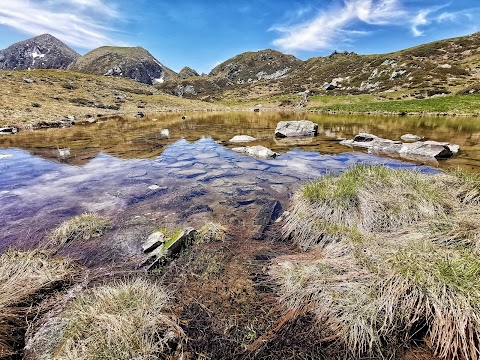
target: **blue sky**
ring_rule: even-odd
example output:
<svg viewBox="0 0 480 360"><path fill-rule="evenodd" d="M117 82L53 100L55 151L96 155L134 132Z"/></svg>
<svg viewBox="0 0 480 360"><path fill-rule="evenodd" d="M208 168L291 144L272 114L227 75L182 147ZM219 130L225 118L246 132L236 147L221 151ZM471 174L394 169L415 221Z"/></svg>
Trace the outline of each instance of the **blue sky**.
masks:
<svg viewBox="0 0 480 360"><path fill-rule="evenodd" d="M302 59L330 54L333 50L344 51L354 51L361 54L384 53L440 39L469 34L480 30L480 0L452 0L448 1L414 0L223 0L137 0L1 0L0 11L0 48L4 48L15 42L44 33L50 33L66 43L82 54L101 45L140 46L145 47L163 64L178 72L183 66L189 66L200 72L208 72L219 63L239 53L270 48L293 54Z"/></svg>

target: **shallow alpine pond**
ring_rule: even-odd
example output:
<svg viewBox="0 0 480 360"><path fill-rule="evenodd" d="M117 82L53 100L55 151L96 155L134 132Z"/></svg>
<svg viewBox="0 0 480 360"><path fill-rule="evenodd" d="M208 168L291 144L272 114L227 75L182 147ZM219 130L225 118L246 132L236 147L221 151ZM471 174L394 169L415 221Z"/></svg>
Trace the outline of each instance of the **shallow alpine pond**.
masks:
<svg viewBox="0 0 480 360"><path fill-rule="evenodd" d="M339 172L358 163L379 164L430 172L459 166L471 171L480 171L480 123L477 118L439 118L348 116L293 113L242 113L202 113L186 114L186 121L178 114L152 114L142 119L130 118L114 118L93 124L77 125L70 128L24 131L14 135L5 135L0 138L0 217L3 223L0 238L0 252L10 246L29 248L41 244L57 224L78 214L94 212L110 217L114 226L100 242L96 240L82 244L72 244L68 250L86 263L97 264L133 253L140 246L138 239L145 238L152 229L161 226L200 226L207 221L216 221L238 231L246 238L261 239L266 227L288 207L291 196L303 183L329 172ZM405 133L417 134L431 140L444 141L460 145L460 152L448 160L423 162L380 156L340 145L338 139L351 138L361 131L396 140ZM318 137L293 140L274 138L274 130L278 121L307 119L319 123ZM261 160L234 152L231 148L246 145L263 145L280 154L276 159ZM259 140L246 144L231 144L228 140L236 135L251 135Z"/></svg>

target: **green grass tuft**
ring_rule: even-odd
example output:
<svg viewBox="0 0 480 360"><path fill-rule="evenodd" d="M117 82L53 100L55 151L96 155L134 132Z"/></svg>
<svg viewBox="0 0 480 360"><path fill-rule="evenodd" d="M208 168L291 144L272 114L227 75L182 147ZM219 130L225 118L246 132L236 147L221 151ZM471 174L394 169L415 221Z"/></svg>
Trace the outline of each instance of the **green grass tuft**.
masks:
<svg viewBox="0 0 480 360"><path fill-rule="evenodd" d="M51 235L52 242L56 245L62 245L75 240L88 240L93 237L97 237L103 235L104 231L109 227L110 223L108 219L98 215L89 213L85 213L68 220L59 225L53 232Z"/></svg>

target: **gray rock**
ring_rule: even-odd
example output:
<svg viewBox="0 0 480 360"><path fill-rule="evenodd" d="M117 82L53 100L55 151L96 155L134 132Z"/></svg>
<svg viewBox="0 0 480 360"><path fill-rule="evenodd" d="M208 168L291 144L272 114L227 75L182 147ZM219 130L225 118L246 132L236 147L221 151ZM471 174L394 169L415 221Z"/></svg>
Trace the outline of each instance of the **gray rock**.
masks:
<svg viewBox="0 0 480 360"><path fill-rule="evenodd" d="M299 121L282 121L278 123L275 132L275 136L280 137L288 137L311 136L316 136L318 129L318 125L310 121L306 120L301 120Z"/></svg>
<svg viewBox="0 0 480 360"><path fill-rule="evenodd" d="M147 266L147 270L151 270L165 263L168 257L176 255L185 247L189 246L193 241L196 234L196 230L190 227L184 229L173 241L169 240L161 246L158 247L150 253L148 258L144 262L141 266Z"/></svg>
<svg viewBox="0 0 480 360"><path fill-rule="evenodd" d="M33 79L29 78L23 78L23 80L25 83L29 83L30 84L35 82Z"/></svg>
<svg viewBox="0 0 480 360"><path fill-rule="evenodd" d="M446 143L441 143L433 141L419 141L412 143L404 143L387 139L380 138L374 135L366 133L360 133L351 140L345 140L340 142L340 144L353 147L358 147L380 152L418 157L437 158L441 159L450 157L459 150L459 146Z"/></svg>
<svg viewBox="0 0 480 360"><path fill-rule="evenodd" d="M443 158L447 158L452 157L453 153L447 146L443 145L431 144L427 144L424 142L417 142L413 143L405 143L402 147L399 152L401 154L415 156L426 157Z"/></svg>
<svg viewBox="0 0 480 360"><path fill-rule="evenodd" d="M150 235L142 246L142 250L146 253L150 252L154 250L165 243L165 234L160 231L156 231Z"/></svg>
<svg viewBox="0 0 480 360"><path fill-rule="evenodd" d="M424 138L417 135L411 134L406 134L401 136L401 140L405 141L410 142L418 141L423 139Z"/></svg>
<svg viewBox="0 0 480 360"><path fill-rule="evenodd" d="M274 158L278 156L278 154L267 148L263 146L251 146L247 147L243 147L233 148L232 151L240 153L261 159L265 159Z"/></svg>
<svg viewBox="0 0 480 360"><path fill-rule="evenodd" d="M160 133L161 136L166 137L168 138L170 135L170 133L168 129L162 129Z"/></svg>
<svg viewBox="0 0 480 360"><path fill-rule="evenodd" d="M460 146L456 144L451 144L447 142L426 141L425 141L424 143L427 145L439 145L448 147L451 152L455 154L460 150Z"/></svg>
<svg viewBox="0 0 480 360"><path fill-rule="evenodd" d="M5 126L7 127L0 127L0 135L3 134L16 134L18 132L18 128L9 126Z"/></svg>
<svg viewBox="0 0 480 360"><path fill-rule="evenodd" d="M235 136L229 140L229 142L236 143L249 142L256 141L257 139L251 136L245 135L237 135Z"/></svg>

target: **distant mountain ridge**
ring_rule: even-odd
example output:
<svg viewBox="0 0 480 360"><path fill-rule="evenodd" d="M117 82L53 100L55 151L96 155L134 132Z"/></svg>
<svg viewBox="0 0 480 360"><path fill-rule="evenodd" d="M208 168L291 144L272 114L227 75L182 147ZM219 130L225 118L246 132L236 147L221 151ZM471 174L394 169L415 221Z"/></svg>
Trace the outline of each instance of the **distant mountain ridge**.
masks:
<svg viewBox="0 0 480 360"><path fill-rule="evenodd" d="M44 69L48 68L69 70L97 75L131 78L136 81L152 85L167 93L182 97L207 101L227 99L270 97L292 94L304 94L304 96L328 94L338 95L373 94L388 92L395 93L396 98L423 98L439 94L480 92L480 32L466 36L442 40L386 54L362 55L350 52L333 52L330 56L316 57L303 61L293 56L269 49L236 55L215 67L207 76L185 66L178 74L161 63L142 47L118 47L106 46L95 49L81 56L57 39L47 34L17 43L0 52L0 70Z"/></svg>
<svg viewBox="0 0 480 360"><path fill-rule="evenodd" d="M240 54L224 62L213 69L208 76L192 77L185 79L172 78L159 87L166 92L188 98L212 101L228 98L256 98L262 96L275 96L300 93L348 95L387 92L398 92L398 98L413 97L421 98L454 92L480 92L480 31L471 35L438 41L391 53L371 55L360 55L350 52L334 52L329 56L312 58L305 61L273 50L265 50Z"/></svg>
<svg viewBox="0 0 480 360"><path fill-rule="evenodd" d="M16 43L5 49L0 51L0 70L17 70L40 69L66 69L70 63L77 59L80 55L62 42L53 36L48 34L45 34L23 41Z"/></svg>
<svg viewBox="0 0 480 360"><path fill-rule="evenodd" d="M149 84L161 84L170 77L176 76L176 73L162 64L157 60L145 49L141 47L117 47L105 46L93 50L83 56L76 59L68 68L69 70L81 72L90 74L130 78L139 82Z"/></svg>

